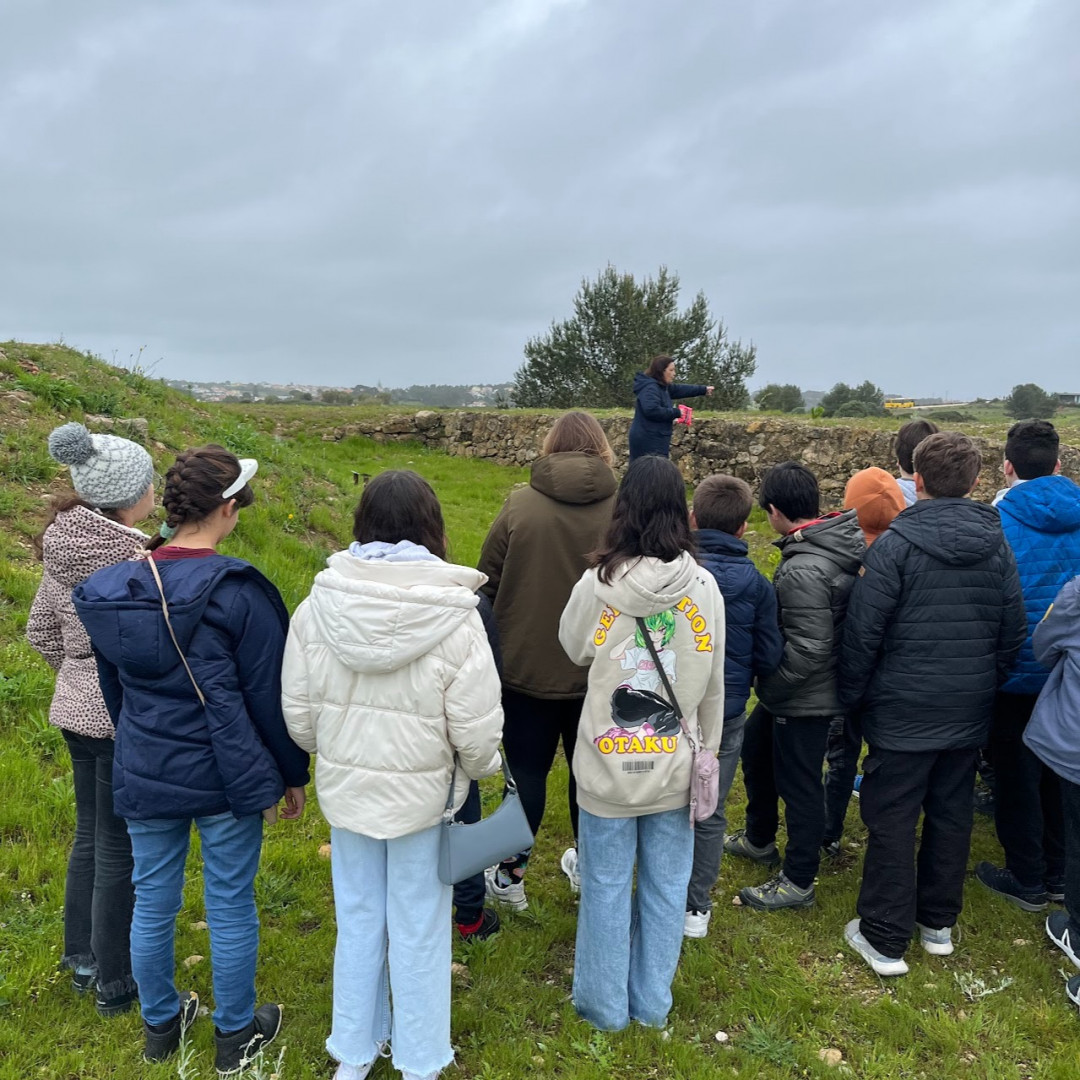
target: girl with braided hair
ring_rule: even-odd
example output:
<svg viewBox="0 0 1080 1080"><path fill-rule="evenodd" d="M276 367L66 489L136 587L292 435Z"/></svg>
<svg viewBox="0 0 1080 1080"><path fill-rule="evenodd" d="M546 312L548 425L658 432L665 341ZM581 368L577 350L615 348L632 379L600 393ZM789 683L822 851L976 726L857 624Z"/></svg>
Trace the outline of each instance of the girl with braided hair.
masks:
<svg viewBox="0 0 1080 1080"><path fill-rule="evenodd" d="M104 699L116 726L115 812L127 821L134 855L135 903L131 934L132 966L139 990L145 1033L145 1058L156 1061L172 1055L199 1008L195 993L178 994L174 980L174 935L192 823L200 835L214 983L216 1066L221 1075L231 1075L277 1035L283 1015L279 1004L254 1005L258 926L254 895L264 819L273 820L284 795L283 817L298 818L303 809L309 757L290 740L281 711L280 670L289 618L277 589L249 563L216 552L254 498L249 482L258 468L254 459L240 460L223 447L212 445L182 453L167 474L163 502L167 516L148 558L100 570L76 589L73 602L95 648Z"/></svg>

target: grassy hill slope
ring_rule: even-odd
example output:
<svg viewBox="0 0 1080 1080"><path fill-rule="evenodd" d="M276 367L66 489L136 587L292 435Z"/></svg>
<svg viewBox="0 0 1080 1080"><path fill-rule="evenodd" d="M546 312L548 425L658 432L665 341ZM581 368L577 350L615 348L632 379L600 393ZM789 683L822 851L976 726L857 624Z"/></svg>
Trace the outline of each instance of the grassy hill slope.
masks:
<svg viewBox="0 0 1080 1080"><path fill-rule="evenodd" d="M576 911L557 862L571 835L565 804L565 766L552 775L547 815L528 876L530 911L504 917L504 931L490 942L455 949L454 1037L459 1062L448 1078L660 1078L751 1077L769 1080L840 1075L868 1080L937 1080L941 1077L1071 1080L1076 1077L1077 1016L1064 1000L1061 958L1045 946L1040 916L1021 914L970 882L955 956L936 960L913 947L909 977L887 982L876 978L841 943L842 926L854 914L863 830L853 804L845 855L821 868L816 909L769 917L737 909L729 902L737 889L764 877L756 868L725 859L710 936L685 946L668 1034L641 1029L606 1036L577 1021L568 1003ZM510 487L526 472L357 439L323 443L317 428L331 410L310 410L311 429L286 442L274 441L272 414L199 405L141 374L109 367L65 348L0 345L0 902L0 1080L212 1077L210 1024L197 1024L190 1064L145 1066L137 1015L101 1021L89 1001L76 999L56 965L61 951L64 873L74 818L70 768L62 739L46 722L52 675L21 638L39 572L29 549L49 492L63 489L63 475L44 451L47 432L66 419L103 414L147 442L161 471L176 450L213 439L261 460L256 505L244 513L227 551L251 559L280 586L291 609L302 598L328 552L345 543L357 494L351 474L407 465L429 477L442 499L456 559L474 564L486 529ZM303 821L269 828L257 887L262 925L259 992L287 1005L280 1080L328 1078L333 1072L322 1045L329 1028L334 925L328 864L319 853L330 832L313 802ZM181 982L212 998L200 878L192 871L176 933ZM972 859L1000 857L989 825L978 822ZM760 566L774 554L759 518L750 538ZM743 820L741 786L728 804L732 828ZM841 1051L845 1064L830 1068L818 1055L827 1048ZM499 797L494 781L484 787L489 806ZM385 1061L374 1072L379 1080L395 1074Z"/></svg>

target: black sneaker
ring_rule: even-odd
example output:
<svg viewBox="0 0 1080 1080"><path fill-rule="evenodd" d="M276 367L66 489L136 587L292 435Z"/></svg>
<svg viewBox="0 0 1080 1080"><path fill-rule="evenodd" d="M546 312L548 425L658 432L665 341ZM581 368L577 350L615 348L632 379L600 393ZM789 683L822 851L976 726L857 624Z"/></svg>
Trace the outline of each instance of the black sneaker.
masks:
<svg viewBox="0 0 1080 1080"><path fill-rule="evenodd" d="M97 971L96 967L80 967L73 970L71 981L72 988L76 993L83 994L87 993L95 989L97 984Z"/></svg>
<svg viewBox="0 0 1080 1080"><path fill-rule="evenodd" d="M977 864L974 871L977 878L983 885L1025 911L1034 912L1045 910L1048 901L1045 889L1029 889L1021 885L1013 872L1005 868L1000 868L986 860Z"/></svg>
<svg viewBox="0 0 1080 1080"><path fill-rule="evenodd" d="M1067 996L1071 1002L1080 1007L1080 973L1070 978L1066 984L1066 990Z"/></svg>
<svg viewBox="0 0 1080 1080"><path fill-rule="evenodd" d="M825 840L822 844L822 853L825 858L832 859L840 858L844 854L842 849L841 838L831 840Z"/></svg>
<svg viewBox="0 0 1080 1080"><path fill-rule="evenodd" d="M490 908L484 908L478 921L472 924L457 923L458 931L466 942L486 940L500 931L500 920L498 914Z"/></svg>
<svg viewBox="0 0 1080 1080"><path fill-rule="evenodd" d="M813 883L807 888L798 887L782 872L760 886L743 888L738 895L742 905L751 907L757 910L772 911L790 908L802 908L815 906L815 891Z"/></svg>
<svg viewBox="0 0 1080 1080"><path fill-rule="evenodd" d="M216 1046L215 1067L219 1075L225 1077L237 1074L257 1057L262 1051L279 1033L283 1017L282 1005L266 1003L255 1010L253 1021L245 1028L229 1034L224 1034L215 1029L215 1040Z"/></svg>
<svg viewBox="0 0 1080 1080"><path fill-rule="evenodd" d="M1045 926L1047 935L1050 939L1070 960L1076 967L1080 968L1080 935L1072 932L1070 917L1066 911L1055 910L1048 915Z"/></svg>
<svg viewBox="0 0 1080 1080"><path fill-rule="evenodd" d="M973 795L973 809L977 812L986 816L993 817L995 810L995 797L993 792L987 788L981 786L977 786Z"/></svg>
<svg viewBox="0 0 1080 1080"><path fill-rule="evenodd" d="M199 1002L198 995L194 992L186 992L180 996L180 1011L172 1020L162 1025L150 1025L144 1021L145 1046L143 1055L146 1061L159 1062L172 1056L179 1048L182 1039L197 1017Z"/></svg>
<svg viewBox="0 0 1080 1080"><path fill-rule="evenodd" d="M104 1017L113 1017L127 1012L138 1003L138 992L136 988L132 989L122 994L107 999L98 993L95 1001L97 1012Z"/></svg>
<svg viewBox="0 0 1080 1080"><path fill-rule="evenodd" d="M1054 879L1045 881L1045 888L1048 900L1055 903L1063 903L1065 898L1065 883L1063 879Z"/></svg>

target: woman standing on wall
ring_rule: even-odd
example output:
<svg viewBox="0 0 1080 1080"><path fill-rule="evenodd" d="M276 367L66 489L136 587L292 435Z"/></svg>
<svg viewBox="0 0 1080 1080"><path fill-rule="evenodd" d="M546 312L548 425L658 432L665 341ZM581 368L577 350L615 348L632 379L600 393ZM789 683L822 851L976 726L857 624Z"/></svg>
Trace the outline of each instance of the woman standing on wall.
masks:
<svg viewBox="0 0 1080 1080"><path fill-rule="evenodd" d="M636 373L633 387L636 399L635 414L629 433L630 462L647 455L668 456L674 423L684 423L684 406L675 406L672 399L706 396L713 394L714 386L675 383L676 370L674 357L661 355L654 358L645 372Z"/></svg>
<svg viewBox="0 0 1080 1080"><path fill-rule="evenodd" d="M588 565L588 553L596 549L610 521L617 483L612 469L613 453L598 420L586 413L575 411L560 416L546 437L539 460L533 466L529 485L513 491L493 524L483 546L478 568L489 577L482 590L493 603L503 654L504 747L533 834L538 833L545 809L547 781L561 738L567 761L572 765L577 728L587 684L587 671L567 659L557 641L559 619L572 589ZM521 911L527 907L523 881L529 853L525 851L487 872L488 895ZM561 862L575 892L577 888L577 848L568 848ZM578 819L575 783L571 774L568 791L572 826L576 840Z"/></svg>
<svg viewBox="0 0 1080 1080"><path fill-rule="evenodd" d="M104 1016L128 1010L138 998L131 968L129 941L133 897L131 844L124 822L113 813L114 728L103 698L90 641L72 605L71 590L98 569L131 559L144 549L148 538L132 526L151 515L154 507L153 464L147 450L132 441L111 435L92 435L82 424L70 423L54 429L47 443L53 459L70 467L74 495L55 501L38 547L45 569L28 619L27 636L31 644L58 673L49 721L61 729L73 763L77 829L67 871L64 906L64 967L72 970L72 985L79 993L96 990L97 1010Z"/></svg>

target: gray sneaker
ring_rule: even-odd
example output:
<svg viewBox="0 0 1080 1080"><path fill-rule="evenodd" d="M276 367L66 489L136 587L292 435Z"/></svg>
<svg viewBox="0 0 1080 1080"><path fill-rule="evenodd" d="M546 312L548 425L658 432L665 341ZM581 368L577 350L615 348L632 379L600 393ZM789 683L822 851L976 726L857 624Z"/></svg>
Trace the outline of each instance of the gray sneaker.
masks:
<svg viewBox="0 0 1080 1080"><path fill-rule="evenodd" d="M759 847L751 843L747 837L744 829L740 829L724 837L723 850L728 854L747 859L772 868L780 865L781 859L775 841L763 847Z"/></svg>
<svg viewBox="0 0 1080 1080"><path fill-rule="evenodd" d="M904 959L888 957L876 950L861 933L860 920L857 916L845 926L844 938L851 948L860 955L878 976L898 976L907 974L909 969Z"/></svg>
<svg viewBox="0 0 1080 1080"><path fill-rule="evenodd" d="M951 933L951 927L939 928L932 928L916 922L916 927L919 933L922 947L929 955L944 956L951 955L954 950Z"/></svg>
<svg viewBox="0 0 1080 1080"><path fill-rule="evenodd" d="M760 886L743 888L738 895L742 904L759 910L769 911L790 908L802 908L814 906L816 897L813 884L807 888L800 888L792 882L782 872Z"/></svg>

